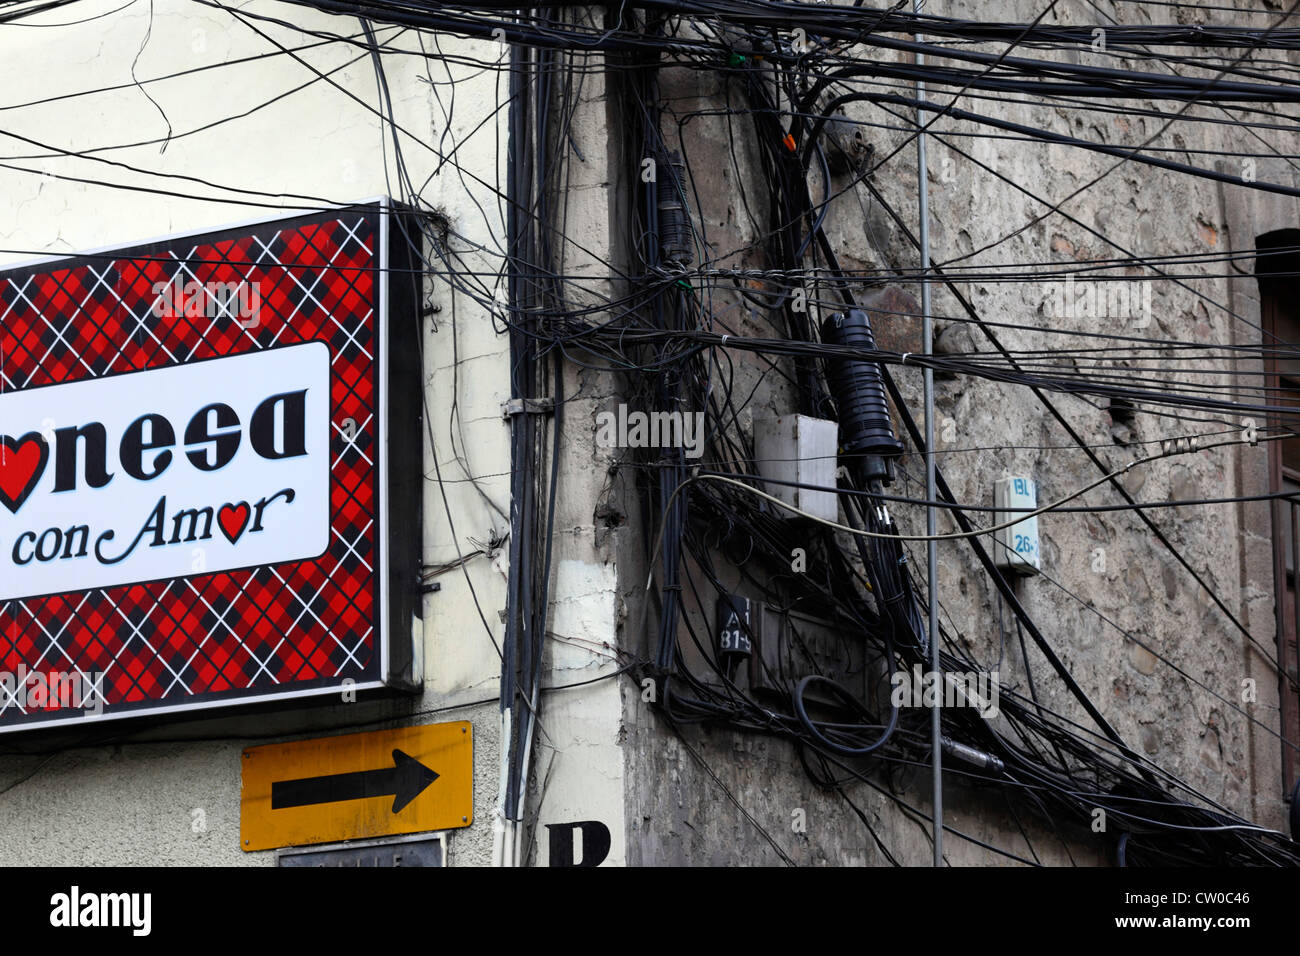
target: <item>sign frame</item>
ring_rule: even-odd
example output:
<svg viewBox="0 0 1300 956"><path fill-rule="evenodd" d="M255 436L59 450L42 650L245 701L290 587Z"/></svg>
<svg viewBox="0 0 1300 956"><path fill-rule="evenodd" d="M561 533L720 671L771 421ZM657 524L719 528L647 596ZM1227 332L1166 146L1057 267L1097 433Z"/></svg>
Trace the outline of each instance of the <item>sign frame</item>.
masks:
<svg viewBox="0 0 1300 956"><path fill-rule="evenodd" d="M421 613L423 398L420 299L421 262L412 244L423 240L413 212L382 195L339 205L310 208L290 207L240 221L68 253L0 264L0 279L100 258L144 259L189 239L217 241L270 225L328 221L332 215L355 213L376 216L378 242L372 266L376 279L373 319L377 420L371 448L374 456L374 508L376 519L373 620L378 666L375 678L266 692L215 691L207 698L170 703L147 700L111 705L98 714L77 708L49 711L50 716L0 723L0 735L86 727L110 721L180 716L198 719L236 716L272 708L292 707L339 695L345 689L366 695L417 692L423 684L418 646ZM167 578L11 599L23 601L167 581L182 581L214 574L284 566L293 560L213 572L204 571ZM104 379L147 371L130 369L72 381ZM193 359L157 367L172 368L214 359ZM334 401L330 400L327 414L334 431ZM33 386L31 390L65 384L57 382ZM334 489L335 477L332 466L327 487ZM257 354L271 347L233 354Z"/></svg>

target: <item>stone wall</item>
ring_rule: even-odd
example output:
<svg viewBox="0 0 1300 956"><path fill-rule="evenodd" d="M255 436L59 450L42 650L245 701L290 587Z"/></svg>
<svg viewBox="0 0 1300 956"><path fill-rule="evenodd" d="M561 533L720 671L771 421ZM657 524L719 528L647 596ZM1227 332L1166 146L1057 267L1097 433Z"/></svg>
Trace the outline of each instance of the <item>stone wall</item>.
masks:
<svg viewBox="0 0 1300 956"><path fill-rule="evenodd" d="M1211 589L1269 655L1276 653L1267 503L1151 510L1151 520L1208 587L1204 587L1130 510L1041 516L1042 574L1016 581L1018 597L1076 679L1129 745L1215 801L1260 824L1285 829L1278 741L1278 681L1271 665L1209 596ZM1230 344L1259 344L1258 292L1253 277L1167 279L1136 261L1141 258L1252 252L1256 235L1300 221L1295 201L1064 147L983 136L973 123L940 121L928 142L932 258L954 276L955 287L984 319L1029 327ZM768 838L798 864L883 863L867 829L838 794L819 792L803 773L792 745L770 737L692 726L673 731L654 709L627 695L629 861L649 863L772 863L781 861ZM1029 389L971 377L937 377L935 432L943 471L959 501L991 505L996 478L1027 474L1037 481L1041 506L1102 476ZM733 152L723 107L744 102L738 83L720 74L669 69L661 80L667 105L662 130L671 147L679 134L700 203L696 220L714 254L746 249L763 226L748 219L744 204L764 209L749 123L732 116ZM1043 704L1086 726L1094 726L1031 643L1026 661L1009 612L965 543L939 544L941 611L973 657L1000 673L1002 685L1026 692L1031 672ZM1099 142L1174 146L1181 161L1214 168L1218 151L1242 149L1243 133L1230 125L1173 125L1131 112L1029 108L998 97L963 107ZM1054 834L988 791L972 792L952 776L946 788L945 820L971 836L1020 855L1052 863L1113 861L1116 832L1095 833L1074 820ZM1121 480L1137 501L1229 497L1267 492L1267 447L1235 445L1178 455L1134 467ZM1158 449L1158 441L1217 428L1234 438L1242 423L1192 426L1174 417L1111 415L1105 400L1051 394L1050 401L1112 471ZM1128 259L1127 273L1149 283L1151 310L1108 302L1104 282L1095 315L1059 315L1045 281L992 281L997 265L1029 262L1083 267L1103 259ZM826 226L846 270L916 270L920 257L879 203L859 185L833 201ZM917 769L873 778L917 809L913 819L867 784L846 785L845 792L900 861L928 864L929 772ZM921 349L917 284L895 279L871 293L889 314L876 316L883 347L907 352ZM945 287L936 286L933 306L940 353L989 352L994 348ZM910 143L874 175L873 184L914 232L917 224L916 147ZM907 125L884 109L857 103L848 109L881 158L905 142ZM1126 24L1162 20L1159 8L1068 3L1054 7L1058 23L1094 24L1103 12ZM1067 349L1099 344L1080 336L996 327L997 338L1009 349ZM743 299L723 294L714 297L715 312L744 335L781 335ZM1039 12L1031 3L1003 2L992 7L956 2L933 14L1026 23ZM741 421L792 411L792 396L770 377L759 385ZM909 446L893 493L923 498L925 461ZM975 844L950 835L944 849L953 865L1006 862ZM737 393L746 396L762 376L758 359L736 350ZM625 598L639 601L645 570L630 553L619 566ZM893 370L918 420L922 409L920 371ZM1293 184L1296 175L1283 160L1259 160L1257 178ZM1294 134L1262 130L1259 148L1293 152ZM897 518L904 531L924 532L924 511L900 507ZM1117 492L1103 486L1082 500L1095 505L1123 504ZM1223 264L1191 262L1179 274L1218 276ZM1103 62L1086 48L1054 55L1079 63ZM742 250L717 264L754 264L758 254ZM911 545L912 566L924 577L925 545ZM1243 680L1255 680L1259 700L1243 704ZM973 264L984 277L972 282L959 278ZM931 88L930 98L946 103L951 90ZM1230 376L1200 379L1230 388ZM805 810L806 833L791 823ZM941 515L940 533L958 529ZM692 110L716 111L680 122ZM644 638L625 631L629 647ZM1220 169L1241 161L1218 157ZM1059 214L1043 215L1065 197Z"/></svg>

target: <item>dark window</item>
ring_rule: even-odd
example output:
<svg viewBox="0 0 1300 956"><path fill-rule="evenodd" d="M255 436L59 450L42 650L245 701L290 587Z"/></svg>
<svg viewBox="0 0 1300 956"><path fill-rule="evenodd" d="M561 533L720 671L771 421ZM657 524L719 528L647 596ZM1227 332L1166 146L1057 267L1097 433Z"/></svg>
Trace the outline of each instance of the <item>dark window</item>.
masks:
<svg viewBox="0 0 1300 956"><path fill-rule="evenodd" d="M1300 230L1285 230L1260 238L1257 271L1260 280L1262 331L1269 385L1273 388L1268 403L1296 408L1296 414L1278 414L1268 424L1300 435L1300 253L1279 250L1300 247ZM1297 600L1297 556L1300 552L1300 501L1274 501L1272 512L1277 621L1278 656L1284 672L1280 677L1281 733L1286 740L1300 744L1300 658L1296 641L1300 632L1300 604ZM1300 437L1269 442L1270 491L1300 491ZM1293 746L1282 745L1283 789L1289 795L1300 774L1300 755Z"/></svg>

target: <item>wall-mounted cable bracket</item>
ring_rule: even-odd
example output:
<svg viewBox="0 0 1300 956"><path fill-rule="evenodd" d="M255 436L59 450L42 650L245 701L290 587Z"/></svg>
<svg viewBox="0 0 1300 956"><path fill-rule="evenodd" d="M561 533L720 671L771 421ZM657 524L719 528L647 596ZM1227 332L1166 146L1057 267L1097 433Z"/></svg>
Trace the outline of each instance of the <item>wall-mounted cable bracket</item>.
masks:
<svg viewBox="0 0 1300 956"><path fill-rule="evenodd" d="M501 403L502 419L507 419L520 414L551 414L554 410L554 400L549 397L541 397L537 398L513 398Z"/></svg>

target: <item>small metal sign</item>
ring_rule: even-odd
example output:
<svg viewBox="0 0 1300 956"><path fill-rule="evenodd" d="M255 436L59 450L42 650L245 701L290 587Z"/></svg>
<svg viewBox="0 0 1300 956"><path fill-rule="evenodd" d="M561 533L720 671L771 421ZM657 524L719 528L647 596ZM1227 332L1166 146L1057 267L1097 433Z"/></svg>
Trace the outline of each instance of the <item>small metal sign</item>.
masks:
<svg viewBox="0 0 1300 956"><path fill-rule="evenodd" d="M466 721L403 728L261 746L245 750L242 756L241 847L248 851L460 828L472 823L472 729Z"/></svg>
<svg viewBox="0 0 1300 956"><path fill-rule="evenodd" d="M277 850L276 862L278 867L332 867L336 868L431 867L446 867L445 834L427 835L418 835L349 842L317 847Z"/></svg>

